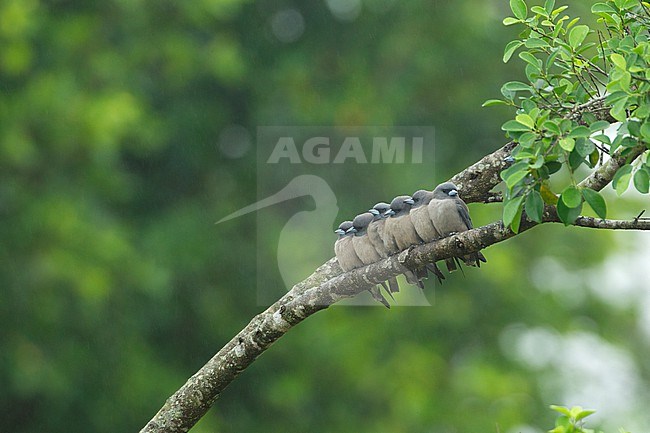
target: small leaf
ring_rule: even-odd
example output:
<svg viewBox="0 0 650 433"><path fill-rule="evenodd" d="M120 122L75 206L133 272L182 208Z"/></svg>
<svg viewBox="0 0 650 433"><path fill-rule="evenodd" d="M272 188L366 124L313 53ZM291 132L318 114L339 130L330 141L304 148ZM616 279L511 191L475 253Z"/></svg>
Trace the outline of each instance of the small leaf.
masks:
<svg viewBox="0 0 650 433"><path fill-rule="evenodd" d="M532 54L531 53L527 51L522 51L524 52L519 53L519 57L534 68L537 72L541 71L538 59Z"/></svg>
<svg viewBox="0 0 650 433"><path fill-rule="evenodd" d="M560 147L568 152L570 152L574 149L575 145L575 140L572 138L568 137L564 137L559 140Z"/></svg>
<svg viewBox="0 0 650 433"><path fill-rule="evenodd" d="M600 153L597 151L599 150L594 150L589 156L589 161L592 167L596 166L600 159Z"/></svg>
<svg viewBox="0 0 650 433"><path fill-rule="evenodd" d="M503 213L503 219L505 227L511 227L514 232L517 233L519 228L522 210L523 196L519 196L506 202L504 206Z"/></svg>
<svg viewBox="0 0 650 433"><path fill-rule="evenodd" d="M529 131L530 129L529 127L520 123L515 120L509 120L502 125L501 129L505 131L521 132L522 131Z"/></svg>
<svg viewBox="0 0 650 433"><path fill-rule="evenodd" d="M646 194L649 192L650 182L650 177L647 170L644 168L640 168L642 169L638 169L634 175L634 184L636 189L641 193Z"/></svg>
<svg viewBox="0 0 650 433"><path fill-rule="evenodd" d="M632 168L631 164L626 164L618 169L612 181L612 185L619 196L623 194L627 190L631 178Z"/></svg>
<svg viewBox="0 0 650 433"><path fill-rule="evenodd" d="M505 83L502 87L510 91L529 91L533 92L531 86L521 82L517 81L512 81Z"/></svg>
<svg viewBox="0 0 650 433"><path fill-rule="evenodd" d="M578 47L582 43L586 37L590 29L587 25L578 25L571 29L568 40L569 40L569 45L574 49Z"/></svg>
<svg viewBox="0 0 650 433"><path fill-rule="evenodd" d="M504 50L503 61L505 63L507 63L517 49L522 45L523 45L523 42L519 40L516 40L509 42L506 46Z"/></svg>
<svg viewBox="0 0 650 433"><path fill-rule="evenodd" d="M591 11L593 13L616 13L616 11L610 6L604 3L597 3L592 6Z"/></svg>
<svg viewBox="0 0 650 433"><path fill-rule="evenodd" d="M626 62L625 58L621 55L617 53L614 53L610 55L610 59L614 65L621 69L626 70Z"/></svg>
<svg viewBox="0 0 650 433"><path fill-rule="evenodd" d="M551 14L555 5L555 0L546 0L544 4L544 8L548 14Z"/></svg>
<svg viewBox="0 0 650 433"><path fill-rule="evenodd" d="M599 120L589 125L589 128L591 132L595 132L601 130L607 129L610 125L610 123L606 121L602 120Z"/></svg>
<svg viewBox="0 0 650 433"><path fill-rule="evenodd" d="M548 17L548 12L547 14L546 10L539 6L532 6L530 10L535 13L542 16L547 17Z"/></svg>
<svg viewBox="0 0 650 433"><path fill-rule="evenodd" d="M542 184L540 188L540 193L544 202L545 203L551 205L556 205L558 201L558 198L546 185Z"/></svg>
<svg viewBox="0 0 650 433"><path fill-rule="evenodd" d="M503 25L508 26L522 22L521 20L513 17L507 17L502 20Z"/></svg>
<svg viewBox="0 0 650 433"><path fill-rule="evenodd" d="M550 408L555 411L567 416L568 417L570 417L570 410L567 408L562 406L554 405L550 405Z"/></svg>
<svg viewBox="0 0 650 433"><path fill-rule="evenodd" d="M594 211L600 218L604 219L606 218L607 210L606 202L600 193L592 189L585 188L581 190L583 196L585 200Z"/></svg>
<svg viewBox="0 0 650 433"><path fill-rule="evenodd" d="M578 126L572 130L569 134L568 137L574 138L583 137L588 137L592 133L591 132L587 127L583 126Z"/></svg>
<svg viewBox="0 0 650 433"><path fill-rule="evenodd" d="M646 122L641 126L640 131L641 136L647 141L650 141L650 122Z"/></svg>
<svg viewBox="0 0 650 433"><path fill-rule="evenodd" d="M514 15L521 20L524 20L527 16L527 10L526 3L522 0L510 0L510 7Z"/></svg>
<svg viewBox="0 0 650 433"><path fill-rule="evenodd" d="M546 165L549 171L549 174L553 174L561 169L562 165L562 164L557 161L550 161L546 163Z"/></svg>
<svg viewBox="0 0 650 433"><path fill-rule="evenodd" d="M557 203L557 212L560 219L566 226L573 224L578 216L579 216L582 209L582 202L578 207L570 208L566 206L563 200L559 200Z"/></svg>
<svg viewBox="0 0 650 433"><path fill-rule="evenodd" d="M577 138L575 149L582 158L586 157L590 155L594 152L595 148L594 144L591 140L583 138Z"/></svg>
<svg viewBox="0 0 650 433"><path fill-rule="evenodd" d="M520 123L529 127L529 129L533 129L535 127L535 123L533 119L527 114L520 114L516 115L515 120Z"/></svg>
<svg viewBox="0 0 650 433"><path fill-rule="evenodd" d="M556 135L560 135L561 133L559 126L553 121L548 120L550 121L545 121L542 125L543 128L546 129Z"/></svg>
<svg viewBox="0 0 650 433"><path fill-rule="evenodd" d="M502 105L511 105L506 102L502 100L496 99L489 99L482 104L482 107L486 107Z"/></svg>
<svg viewBox="0 0 650 433"><path fill-rule="evenodd" d="M548 47L550 46L547 42L542 39L534 37L529 37L525 42L525 46L528 48L537 48Z"/></svg>
<svg viewBox="0 0 650 433"><path fill-rule="evenodd" d="M596 412L595 410L581 410L580 412L576 414L575 419L577 421L579 421Z"/></svg>
<svg viewBox="0 0 650 433"><path fill-rule="evenodd" d="M542 197L540 193L535 190L531 190L528 194L526 198L525 207L525 211L529 218L534 221L538 223L542 222L543 207L544 205Z"/></svg>
<svg viewBox="0 0 650 433"><path fill-rule="evenodd" d="M524 132L517 140L517 142L521 144L521 146L526 148L530 147L534 144L537 139L537 135L535 133L531 132Z"/></svg>
<svg viewBox="0 0 650 433"><path fill-rule="evenodd" d="M582 201L582 197L580 191L574 186L568 186L562 193L560 198L568 208L575 208L581 205Z"/></svg>

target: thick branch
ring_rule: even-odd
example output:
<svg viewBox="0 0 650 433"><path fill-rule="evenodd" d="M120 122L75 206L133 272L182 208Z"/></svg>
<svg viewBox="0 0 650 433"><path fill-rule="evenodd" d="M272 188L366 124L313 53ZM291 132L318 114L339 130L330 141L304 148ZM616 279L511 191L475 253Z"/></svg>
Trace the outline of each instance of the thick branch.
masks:
<svg viewBox="0 0 650 433"><path fill-rule="evenodd" d="M186 432L205 414L226 387L263 352L291 328L309 316L345 298L353 297L379 282L403 273L406 267L411 268L421 267L430 262L474 252L516 235L500 221L435 242L414 247L366 267L343 273L335 259L331 259L320 267L308 278L294 286L289 292L263 312L253 318L250 323L231 340L175 393L169 398L161 409L143 429L140 433ZM505 160L516 144L511 142L451 178L459 187L462 197L468 202L493 202L499 200L499 195L491 191L500 181L499 174L509 163ZM635 159L644 150L640 148L622 157L619 152L580 184L599 191L610 182L618 168L629 158ZM627 221L604 221L586 217L579 217L575 225L587 227L648 230L649 223L645 220ZM544 214L544 222L559 222L554 208L546 208ZM524 219L519 234L537 225Z"/></svg>

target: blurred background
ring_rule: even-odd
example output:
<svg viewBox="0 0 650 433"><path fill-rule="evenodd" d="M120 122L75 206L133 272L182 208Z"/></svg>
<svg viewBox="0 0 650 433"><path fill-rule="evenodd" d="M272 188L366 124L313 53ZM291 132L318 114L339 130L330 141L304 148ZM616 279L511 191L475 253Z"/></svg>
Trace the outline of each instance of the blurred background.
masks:
<svg viewBox="0 0 650 433"><path fill-rule="evenodd" d="M258 301L258 256L274 257L285 220L278 205L216 226L214 222L258 199L256 132L259 126L426 125L435 126L436 167L423 164L406 173L393 166L360 193L351 188L336 188L337 223L393 195L433 186L506 142L499 126L513 114L506 108L480 108L482 101L498 96L502 82L524 78L522 61L501 62L503 47L521 30L500 25L509 12L507 1L335 0L282 1L198 0L193 2L130 0L1 0L0 13L0 432L107 432L140 430L173 392L265 306ZM650 363L650 236L638 232L620 233L547 225L485 250L488 265L450 276L441 288L429 280L425 294L433 307L334 307L313 316L286 334L231 385L192 432L541 432L553 427L549 404L580 405L598 410L596 424L638 432L650 430ZM630 191L618 199L606 188L611 218L633 218L648 204ZM292 232L296 249L316 244L326 257L332 257L333 224L316 233ZM476 226L500 219L501 205L470 205ZM587 21L591 2L573 2L568 12ZM262 276L268 287L283 287L277 272ZM321 263L308 261L297 264L305 274ZM314 204L306 199L296 203L310 209ZM262 237L255 225L265 224Z"/></svg>

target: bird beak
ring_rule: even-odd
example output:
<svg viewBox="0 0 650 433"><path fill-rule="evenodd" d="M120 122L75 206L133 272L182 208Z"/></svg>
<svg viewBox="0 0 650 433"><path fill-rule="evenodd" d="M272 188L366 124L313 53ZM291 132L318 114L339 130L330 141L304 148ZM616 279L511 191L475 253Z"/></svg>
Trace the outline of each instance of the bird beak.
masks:
<svg viewBox="0 0 650 433"><path fill-rule="evenodd" d="M458 196L458 194L457 190L453 189L448 193L448 195L453 197Z"/></svg>
<svg viewBox="0 0 650 433"><path fill-rule="evenodd" d="M387 217L391 216L395 214L394 210L390 209L388 210L384 213L385 218L386 217Z"/></svg>
<svg viewBox="0 0 650 433"><path fill-rule="evenodd" d="M369 212L374 216L378 216L380 214L377 210L373 208L374 209L370 209Z"/></svg>
<svg viewBox="0 0 650 433"><path fill-rule="evenodd" d="M405 203L410 204L408 205L413 205L415 203L413 199L411 198L407 198L409 199L405 199L404 202Z"/></svg>
<svg viewBox="0 0 650 433"><path fill-rule="evenodd" d="M341 229L337 229L334 231L336 234L343 235L345 234L345 231Z"/></svg>
<svg viewBox="0 0 650 433"><path fill-rule="evenodd" d="M357 230L353 227L349 228L346 232L347 233L357 233Z"/></svg>

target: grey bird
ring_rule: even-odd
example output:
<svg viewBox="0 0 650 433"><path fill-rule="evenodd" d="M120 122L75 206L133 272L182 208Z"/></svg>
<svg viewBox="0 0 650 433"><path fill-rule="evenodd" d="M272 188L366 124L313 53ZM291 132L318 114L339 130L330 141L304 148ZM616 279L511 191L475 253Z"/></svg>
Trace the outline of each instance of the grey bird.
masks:
<svg viewBox="0 0 650 433"><path fill-rule="evenodd" d="M419 237L425 242L430 242L441 238L442 237L435 227L428 211L428 206L433 198L433 192L425 190L417 190L412 196L414 203L410 213L411 220ZM451 272L458 270L454 258L449 258L444 261L448 271Z"/></svg>
<svg viewBox="0 0 650 433"><path fill-rule="evenodd" d="M393 199L390 205L390 209L386 213L388 216L384 228L384 240L387 247L392 253L404 250L413 245L417 245L422 242L417 233L410 218L409 213L414 202L413 197L404 194Z"/></svg>
<svg viewBox="0 0 650 433"><path fill-rule="evenodd" d="M334 246L335 254L340 265L343 271L347 271L364 266L363 263L357 255L354 249L352 238L352 232L348 233L348 232L353 226L352 221L343 221L335 231L338 235L338 238Z"/></svg>
<svg viewBox="0 0 650 433"><path fill-rule="evenodd" d="M401 251L415 245L422 243L422 239L418 236L409 214L414 201L411 196L405 195L394 198L390 204L390 208L385 214L389 216L384 226L384 244L393 252ZM423 286L421 279L427 277L426 267L414 270L418 278L413 279L409 273L405 273L407 280L410 284L416 284L422 288ZM440 282L445 278L434 263L427 266L436 276ZM393 250L397 247L397 251Z"/></svg>
<svg viewBox="0 0 650 433"><path fill-rule="evenodd" d="M429 214L434 226L441 236L445 237L472 229L473 225L470 217L468 208L464 201L459 197L457 186L450 182L446 182L437 186L433 192L433 198L429 204L428 208ZM480 267L480 262L485 262L487 261L481 252L476 252L463 257L463 261L470 266Z"/></svg>
<svg viewBox="0 0 650 433"><path fill-rule="evenodd" d="M374 220L374 214L370 212L366 212L356 216L353 220L353 228L348 230L353 233L352 240L353 246L356 253L360 260L366 265L374 263L382 259L381 255L377 252L368 235L368 230L369 226ZM385 283L380 283L392 298L392 292L399 290L398 285L396 289L392 287L392 283L390 280L391 288L387 287ZM377 294L371 290L370 292L376 300L379 300ZM393 282L397 285L396 280L392 278Z"/></svg>
<svg viewBox="0 0 650 433"><path fill-rule="evenodd" d="M348 271L357 268L365 266L366 263L363 262L355 252L353 240L354 234L357 231L354 226L352 221L343 221L335 231L338 235L338 238L334 246L335 254L340 265L343 271ZM390 305L375 286L371 289L368 289L374 299L381 303L389 309Z"/></svg>
<svg viewBox="0 0 650 433"><path fill-rule="evenodd" d="M385 258L389 256L389 252L383 240L383 233L385 221L387 217L385 213L390 209L390 205L383 202L375 204L368 212L373 215L373 219L370 223L367 229L368 238L371 243L381 258ZM388 286L391 293L399 292L399 286L395 277L387 279Z"/></svg>

